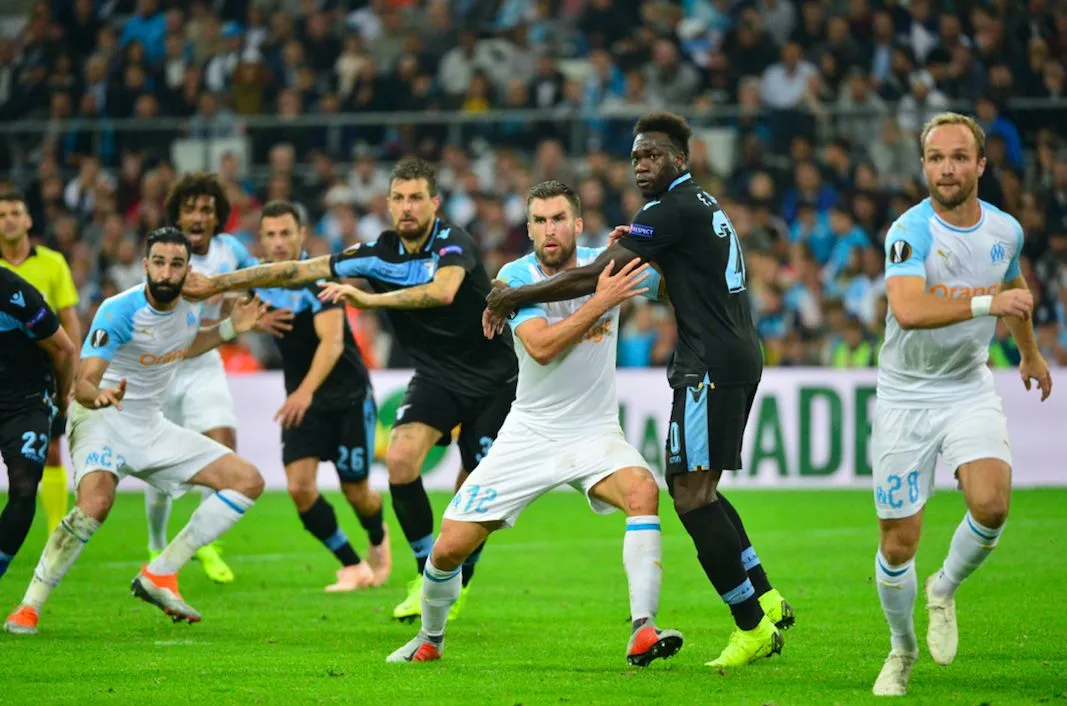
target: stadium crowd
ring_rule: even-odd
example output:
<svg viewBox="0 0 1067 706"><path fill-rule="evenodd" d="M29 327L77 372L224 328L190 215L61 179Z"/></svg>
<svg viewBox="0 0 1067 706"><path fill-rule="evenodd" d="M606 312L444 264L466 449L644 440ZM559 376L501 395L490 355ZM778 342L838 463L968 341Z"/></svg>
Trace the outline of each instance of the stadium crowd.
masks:
<svg viewBox="0 0 1067 706"><path fill-rule="evenodd" d="M1067 13L1042 0L1015 3L839 0L689 0L622 3L603 0L223 0L161 3L157 0L38 0L13 36L0 39L0 123L24 127L0 130L0 176L27 194L38 241L63 252L71 266L86 323L104 297L142 281L141 238L164 221L162 202L176 174L170 146L177 138L246 140L251 166L227 152L217 166L234 209L223 228L243 239L254 253L258 208L273 198L295 199L306 208L313 256L374 239L388 224L386 193L390 164L410 151L438 161L443 216L469 230L480 243L490 272L529 249L523 220L527 188L543 179L557 178L577 186L583 201L586 245L598 245L642 205L628 166L631 115L616 116L615 109L681 108L696 129L691 162L693 177L724 204L744 242L750 293L768 365L873 366L884 329L883 236L892 219L925 196L915 134L926 118L949 106L966 105L989 134L981 196L1017 217L1025 229L1024 273L1040 303L1035 313L1040 347L1049 360L1067 365ZM648 304L628 307L620 340L620 366L664 366L676 337L669 308ZM352 311L358 341L373 368L408 365L379 316ZM300 126L308 114L437 113L441 124ZM233 371L278 363L270 341L249 337L227 357ZM541 120L476 120L450 130L447 110L473 116L495 109L540 109ZM1018 354L1002 324L990 349L994 365L1017 364ZM727 170L713 153L724 131L735 136L736 153ZM134 129L113 120L179 118L172 129ZM1039 108L1019 109L1017 99L1045 99ZM247 124L249 116L274 116L273 125Z"/></svg>

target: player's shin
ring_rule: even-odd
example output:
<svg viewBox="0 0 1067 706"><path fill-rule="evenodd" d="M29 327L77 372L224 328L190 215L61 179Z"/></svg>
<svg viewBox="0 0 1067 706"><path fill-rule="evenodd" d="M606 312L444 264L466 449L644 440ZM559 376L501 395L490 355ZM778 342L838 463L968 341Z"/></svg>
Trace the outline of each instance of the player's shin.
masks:
<svg viewBox="0 0 1067 706"><path fill-rule="evenodd" d="M382 507L380 504L377 511L371 514L364 515L357 510L356 514L360 524L367 533L369 542L371 546L377 546L381 544L385 537L385 527L383 519L383 514Z"/></svg>
<svg viewBox="0 0 1067 706"><path fill-rule="evenodd" d="M311 506L299 515L305 529L326 546L344 566L353 566L360 563L360 558L353 548L344 532L339 528L333 507L320 494Z"/></svg>
<svg viewBox="0 0 1067 706"><path fill-rule="evenodd" d="M757 598L770 591L772 587L765 570L748 536L738 512L720 491L717 493L720 504L736 530L741 544L742 556L742 562L755 591Z"/></svg>
<svg viewBox="0 0 1067 706"><path fill-rule="evenodd" d="M153 558L167 546L167 532L172 503L170 496L163 492L151 486L145 486L145 510L148 529L149 552Z"/></svg>
<svg viewBox="0 0 1067 706"><path fill-rule="evenodd" d="M700 563L709 579L722 598L729 606L738 628L745 631L755 629L760 623L764 614L741 560L740 540L734 527L720 503L716 501L679 515L697 550Z"/></svg>
<svg viewBox="0 0 1067 706"><path fill-rule="evenodd" d="M459 597L462 588L461 569L443 570L437 568L431 559L425 565L422 593L422 629L427 636L436 641L442 638L450 609Z"/></svg>
<svg viewBox="0 0 1067 706"><path fill-rule="evenodd" d="M35 515L37 488L40 478L40 466L15 460L8 469L9 485L8 501L0 515L0 577L3 576L14 557L18 552L30 530Z"/></svg>
<svg viewBox="0 0 1067 706"><path fill-rule="evenodd" d="M390 483L390 490L396 515L407 540L413 552L419 572L422 573L426 565L426 561L433 546L433 518L432 509L421 478L417 477L413 482L401 484Z"/></svg>
<svg viewBox="0 0 1067 706"><path fill-rule="evenodd" d="M199 548L214 541L233 526L253 504L254 500L233 489L224 489L214 493L200 504L186 525L157 558L148 565L148 572L157 575L169 575L175 573L190 560Z"/></svg>
<svg viewBox="0 0 1067 706"><path fill-rule="evenodd" d="M913 558L900 565L891 564L879 550L876 556L875 568L877 589L880 602L890 629L892 646L894 650L913 653L917 647L913 616L917 590L917 581Z"/></svg>
<svg viewBox="0 0 1067 706"><path fill-rule="evenodd" d="M989 557L996 546L1004 527L991 528L981 524L968 512L957 528L951 541L949 552L930 589L935 596L942 598L952 598L960 584L968 577Z"/></svg>
<svg viewBox="0 0 1067 706"><path fill-rule="evenodd" d="M623 561L628 581L631 618L635 630L649 620L654 620L658 607L662 573L661 527L659 519L656 515L627 516L623 550Z"/></svg>
<svg viewBox="0 0 1067 706"><path fill-rule="evenodd" d="M23 600L21 604L30 606L39 611L52 591L56 587L80 554L85 545L100 526L100 522L76 506L62 520L57 528L50 535Z"/></svg>

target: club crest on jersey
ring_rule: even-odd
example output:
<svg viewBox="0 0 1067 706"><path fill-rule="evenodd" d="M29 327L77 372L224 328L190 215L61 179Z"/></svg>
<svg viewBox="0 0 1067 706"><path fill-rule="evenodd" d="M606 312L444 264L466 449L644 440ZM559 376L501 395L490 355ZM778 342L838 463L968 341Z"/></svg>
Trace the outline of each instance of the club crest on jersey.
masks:
<svg viewBox="0 0 1067 706"><path fill-rule="evenodd" d="M654 228L650 226L631 223L629 230L630 234L641 237L652 237L654 233Z"/></svg>
<svg viewBox="0 0 1067 706"><path fill-rule="evenodd" d="M990 253L992 263L995 264L1006 259L1006 250L1003 244L997 241L992 247Z"/></svg>
<svg viewBox="0 0 1067 706"><path fill-rule="evenodd" d="M894 264L899 264L904 262L910 258L912 250L909 244L902 240L897 240L890 245L889 261Z"/></svg>
<svg viewBox="0 0 1067 706"><path fill-rule="evenodd" d="M10 303L14 304L21 308L25 308L25 301L23 293L20 291L14 294L10 299Z"/></svg>
<svg viewBox="0 0 1067 706"><path fill-rule="evenodd" d="M109 334L103 329L95 329L90 335L90 342L92 347L97 348L105 347L109 343L110 339Z"/></svg>
<svg viewBox="0 0 1067 706"><path fill-rule="evenodd" d="M460 245L452 244L447 246L440 249L438 255L442 257L450 253L454 253L458 255L463 254L463 249Z"/></svg>

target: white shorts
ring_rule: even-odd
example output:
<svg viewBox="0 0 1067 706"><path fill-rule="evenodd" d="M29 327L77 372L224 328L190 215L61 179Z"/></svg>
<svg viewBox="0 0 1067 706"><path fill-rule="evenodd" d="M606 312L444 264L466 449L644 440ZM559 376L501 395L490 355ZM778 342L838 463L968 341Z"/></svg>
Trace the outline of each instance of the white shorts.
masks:
<svg viewBox="0 0 1067 706"><path fill-rule="evenodd" d="M126 410L120 412L114 409L89 410L74 402L68 415L67 432L76 488L86 474L96 471L106 471L121 479L127 476L135 476L166 494L176 497L188 490L188 481L210 463L233 451L201 434L179 426L158 414L148 421L131 417Z"/></svg>
<svg viewBox="0 0 1067 706"><path fill-rule="evenodd" d="M237 428L237 422L234 401L230 392L221 358L215 350L201 356L184 361L180 364L169 387L163 411L166 418L178 425L199 433L218 428Z"/></svg>
<svg viewBox="0 0 1067 706"><path fill-rule="evenodd" d="M625 440L621 429L592 432L589 436L566 441L549 440L509 418L504 424L488 453L468 477L447 508L443 518L465 522L482 522L503 521L506 526L512 527L523 510L540 496L565 483L585 494L592 510L599 514L609 514L616 508L588 494L595 485L618 470L628 467L648 468L648 462Z"/></svg>
<svg viewBox="0 0 1067 706"><path fill-rule="evenodd" d="M1000 459L1010 465L1012 460L1006 419L998 396L992 394L974 400L944 407L917 409L877 405L872 431L873 479L877 516L882 519L895 519L909 517L917 513L934 493L935 468L938 454L954 472L963 464L985 458Z"/></svg>

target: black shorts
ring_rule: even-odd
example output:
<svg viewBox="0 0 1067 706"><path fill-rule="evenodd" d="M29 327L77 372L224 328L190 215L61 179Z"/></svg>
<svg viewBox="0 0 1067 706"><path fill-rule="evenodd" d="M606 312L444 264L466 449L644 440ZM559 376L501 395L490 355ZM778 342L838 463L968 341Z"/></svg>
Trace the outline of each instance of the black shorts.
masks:
<svg viewBox="0 0 1067 706"><path fill-rule="evenodd" d="M17 464L44 467L47 459L53 413L53 409L49 403L34 403L19 409L0 411L0 452L6 466L10 468Z"/></svg>
<svg viewBox="0 0 1067 706"><path fill-rule="evenodd" d="M726 471L739 471L742 467L742 442L747 421L757 390L757 384L720 387L713 386L706 379L696 387L682 387L674 390L670 425L666 443L667 475L709 470Z"/></svg>
<svg viewBox="0 0 1067 706"><path fill-rule="evenodd" d="M488 396L468 396L447 389L416 373L410 382L398 411L394 427L409 423L423 423L440 431L443 435L436 445L447 446L451 443L452 431L457 425L461 426L457 444L459 449L464 470L473 471L492 445L510 409L516 393L516 381L507 382L496 394Z"/></svg>
<svg viewBox="0 0 1067 706"><path fill-rule="evenodd" d="M367 479L374 452L377 409L372 393L368 393L364 401L343 409L319 409L313 406L309 408L300 425L282 430L282 453L284 466L309 457L333 463L341 480L348 482L359 482Z"/></svg>

